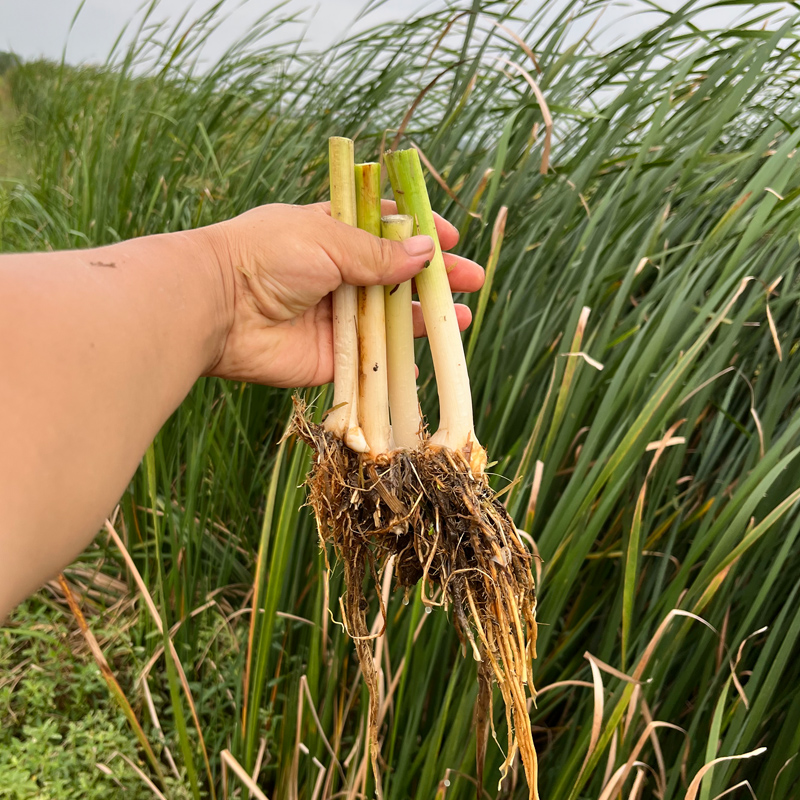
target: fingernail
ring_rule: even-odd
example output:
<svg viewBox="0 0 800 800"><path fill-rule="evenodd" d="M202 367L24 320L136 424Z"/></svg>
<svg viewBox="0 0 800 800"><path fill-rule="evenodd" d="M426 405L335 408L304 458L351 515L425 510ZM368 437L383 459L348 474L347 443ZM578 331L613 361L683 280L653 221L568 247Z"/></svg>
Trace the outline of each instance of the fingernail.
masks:
<svg viewBox="0 0 800 800"><path fill-rule="evenodd" d="M404 248L410 256L420 256L428 254L433 250L434 246L432 238L426 235L417 235L405 240L403 243Z"/></svg>

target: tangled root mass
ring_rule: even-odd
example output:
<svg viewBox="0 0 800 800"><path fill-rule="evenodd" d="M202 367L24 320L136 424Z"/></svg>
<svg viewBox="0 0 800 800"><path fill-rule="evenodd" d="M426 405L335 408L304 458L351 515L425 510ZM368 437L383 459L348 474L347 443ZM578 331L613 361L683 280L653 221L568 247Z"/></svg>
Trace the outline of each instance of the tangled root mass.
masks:
<svg viewBox="0 0 800 800"><path fill-rule="evenodd" d="M475 715L478 728L478 777L481 784L485 748L491 719L491 681L496 682L504 700L508 727L506 758L501 769L504 776L518 749L527 775L531 798L537 798L537 765L527 707L526 684L532 697L531 660L536 656L536 605L530 555L503 505L496 498L485 475L473 475L463 454L427 445L417 451L396 451L374 460L354 452L307 417L303 403L296 401L293 431L314 450L316 458L307 479L310 505L314 511L322 543L331 543L344 568L345 594L342 605L346 630L353 640L370 696L369 722L370 748L378 796L381 797L378 758L378 677L373 661L364 584L368 572L376 585L381 567L394 555L396 583L405 588L421 583L422 603L449 608L464 652L469 648L479 664L478 676L480 687Z"/></svg>

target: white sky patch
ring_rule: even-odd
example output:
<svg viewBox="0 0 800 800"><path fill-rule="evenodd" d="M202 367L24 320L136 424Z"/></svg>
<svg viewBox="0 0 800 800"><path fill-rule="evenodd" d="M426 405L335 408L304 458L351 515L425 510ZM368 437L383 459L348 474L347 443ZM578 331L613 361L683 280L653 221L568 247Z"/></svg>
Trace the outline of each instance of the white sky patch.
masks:
<svg viewBox="0 0 800 800"><path fill-rule="evenodd" d="M70 31L70 26L79 4L78 0L0 0L0 50L9 50L27 59L43 56L55 60L60 59L66 46L67 61L71 63L103 63L124 25L137 17L141 18L141 3L128 0L87 0ZM363 30L381 22L408 18L421 10L431 11L447 4L443 1L385 0L365 17L359 19L365 0L320 0L314 8L302 0L291 0L281 10L281 15L296 13L301 15L305 24L285 28L269 37L274 41L298 37L304 32L308 47L323 48L342 36L357 21L354 30ZM598 45L606 48L632 37L656 23L659 15L655 12L643 13L643 5L637 0L609 2L593 29ZM218 59L230 45L250 31L258 18L276 4L271 0L230 0L225 7L226 21L217 28L204 53L210 63ZM182 0L161 0L152 19L175 24L189 8L187 20L197 17L210 3ZM706 12L697 18L702 23L716 27L730 26L743 15L741 7L729 7ZM777 14L787 3L759 3L759 14L768 11ZM541 6L540 0L528 0L516 14L522 16ZM684 4L685 0L664 0L663 7L675 11ZM576 24L575 32L580 35L591 25L587 18ZM554 11L563 3L555 2Z"/></svg>

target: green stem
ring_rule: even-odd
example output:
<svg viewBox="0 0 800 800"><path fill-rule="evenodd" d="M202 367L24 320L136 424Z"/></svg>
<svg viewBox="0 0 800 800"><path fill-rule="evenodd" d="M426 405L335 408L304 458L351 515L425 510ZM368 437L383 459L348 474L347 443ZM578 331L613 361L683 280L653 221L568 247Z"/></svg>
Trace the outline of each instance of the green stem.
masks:
<svg viewBox="0 0 800 800"><path fill-rule="evenodd" d="M357 288L343 283L333 294L334 372L334 394L333 407L323 422L324 428L343 440L355 452L364 452L368 449L366 440L358 422L358 385ZM329 161L331 212L333 218L353 226L357 224L354 172L354 152L352 140L341 137L330 137L329 142Z"/></svg>
<svg viewBox="0 0 800 800"><path fill-rule="evenodd" d="M421 418L417 394L415 364L412 306L412 289L410 280L398 285L384 287L385 297L386 332L388 368L388 389L392 432L395 447L415 449L420 445ZM413 235L413 219L406 215L391 215L382 218L382 237L394 241L402 241Z"/></svg>
<svg viewBox="0 0 800 800"><path fill-rule="evenodd" d="M358 328L359 366L358 379L359 401L359 421L368 445L371 458L391 450L391 432L389 420L389 402L387 378L387 357L384 291L382 285L358 288ZM358 227L376 236L381 236L381 212L380 163L355 164L356 207Z"/></svg>
<svg viewBox="0 0 800 800"><path fill-rule="evenodd" d="M447 273L436 231L435 223L418 154L415 149L386 153L386 161L399 212L414 217L418 233L431 236L435 243L435 254L429 266L416 276L416 284L421 303L433 359L440 405L440 427L431 439L431 443L462 452L468 459L474 471L480 471L485 465L486 456L474 434L471 392L465 356Z"/></svg>

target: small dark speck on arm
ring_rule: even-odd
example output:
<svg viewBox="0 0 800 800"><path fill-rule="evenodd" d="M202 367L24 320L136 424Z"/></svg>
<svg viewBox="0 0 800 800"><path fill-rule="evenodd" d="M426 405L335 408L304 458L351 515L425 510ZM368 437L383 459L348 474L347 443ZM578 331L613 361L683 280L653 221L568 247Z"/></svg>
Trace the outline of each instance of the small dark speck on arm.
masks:
<svg viewBox="0 0 800 800"><path fill-rule="evenodd" d="M115 262L90 261L92 262L89 262L91 266L95 266L111 268L115 268L116 266Z"/></svg>

